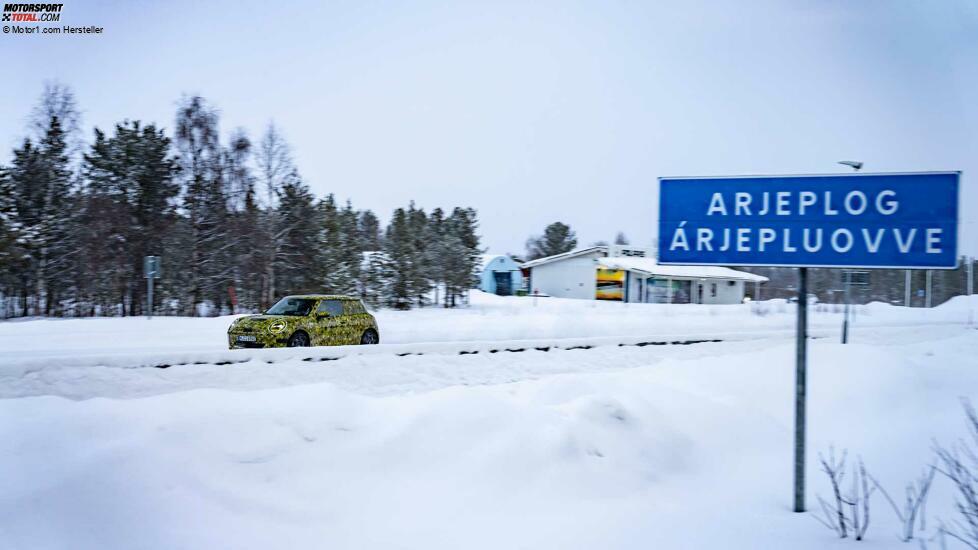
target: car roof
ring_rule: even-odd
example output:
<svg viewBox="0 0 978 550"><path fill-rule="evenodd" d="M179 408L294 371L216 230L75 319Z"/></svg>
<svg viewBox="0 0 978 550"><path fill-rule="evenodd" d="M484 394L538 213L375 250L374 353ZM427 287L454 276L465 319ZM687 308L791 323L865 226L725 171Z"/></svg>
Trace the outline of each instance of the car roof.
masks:
<svg viewBox="0 0 978 550"><path fill-rule="evenodd" d="M286 298L317 299L318 300L326 299L341 300L359 300L359 298L353 296L345 295L316 294L302 294L300 295L290 295L283 297Z"/></svg>

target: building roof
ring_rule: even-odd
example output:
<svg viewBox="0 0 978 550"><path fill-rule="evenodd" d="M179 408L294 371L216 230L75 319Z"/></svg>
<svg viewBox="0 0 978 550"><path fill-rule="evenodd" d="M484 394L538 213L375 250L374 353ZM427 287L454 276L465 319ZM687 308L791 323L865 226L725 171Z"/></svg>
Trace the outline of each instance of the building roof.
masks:
<svg viewBox="0 0 978 550"><path fill-rule="evenodd" d="M595 246L571 251L564 253L546 257L533 260L524 263L520 266L524 268L529 268L553 262L590 254L596 252L607 253L608 247L600 244L599 246Z"/></svg>
<svg viewBox="0 0 978 550"><path fill-rule="evenodd" d="M513 259L507 255L503 254L483 254L479 256L478 272L484 271L489 264L498 258L508 258L511 260ZM515 271L514 269L509 271Z"/></svg>
<svg viewBox="0 0 978 550"><path fill-rule="evenodd" d="M494 260L498 258L503 256L499 254L482 254L479 256L478 271L484 271L487 266Z"/></svg>
<svg viewBox="0 0 978 550"><path fill-rule="evenodd" d="M530 261L523 263L521 267L530 268L541 265L596 253L604 253L605 257L596 258L598 265L611 269L629 270L646 274L652 276L697 279L710 279L739 280L751 282L764 282L769 281L767 277L719 266L691 266L659 265L654 258L646 257L624 256L607 257L609 247L604 245L597 245Z"/></svg>
<svg viewBox="0 0 978 550"><path fill-rule="evenodd" d="M769 279L763 276L719 266L693 266L659 265L654 258L640 257L604 257L597 260L599 266L612 269L635 271L658 277L673 277L677 278L739 280L751 282L765 282Z"/></svg>

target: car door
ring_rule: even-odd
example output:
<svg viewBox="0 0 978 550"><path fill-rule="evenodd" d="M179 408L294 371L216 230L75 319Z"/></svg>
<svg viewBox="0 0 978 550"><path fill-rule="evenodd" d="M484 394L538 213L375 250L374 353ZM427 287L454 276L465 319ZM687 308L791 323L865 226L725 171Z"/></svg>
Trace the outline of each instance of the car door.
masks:
<svg viewBox="0 0 978 550"><path fill-rule="evenodd" d="M346 343L348 329L347 325L348 321L348 317L344 314L344 309L341 300L331 299L326 299L321 301L317 310L317 333L320 340L315 345L341 345Z"/></svg>
<svg viewBox="0 0 978 550"><path fill-rule="evenodd" d="M344 303L345 312L348 319L347 332L348 344L359 344L365 330L370 327L367 317L366 311L359 300L346 300Z"/></svg>

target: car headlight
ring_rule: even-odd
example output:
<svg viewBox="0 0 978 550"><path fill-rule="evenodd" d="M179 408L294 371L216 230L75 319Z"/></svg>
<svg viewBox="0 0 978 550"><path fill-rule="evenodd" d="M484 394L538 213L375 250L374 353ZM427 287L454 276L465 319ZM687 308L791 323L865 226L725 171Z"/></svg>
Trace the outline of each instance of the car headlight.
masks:
<svg viewBox="0 0 978 550"><path fill-rule="evenodd" d="M273 323L269 327L269 331L273 333L277 333L281 332L285 329L286 325L284 322L278 321Z"/></svg>

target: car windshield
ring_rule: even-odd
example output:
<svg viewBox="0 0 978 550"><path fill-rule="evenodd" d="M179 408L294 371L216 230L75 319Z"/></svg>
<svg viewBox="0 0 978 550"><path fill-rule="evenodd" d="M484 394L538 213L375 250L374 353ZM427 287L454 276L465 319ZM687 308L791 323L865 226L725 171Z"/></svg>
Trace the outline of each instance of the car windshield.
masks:
<svg viewBox="0 0 978 550"><path fill-rule="evenodd" d="M272 315L301 316L305 316L309 314L315 304L315 300L302 298L284 298L267 310L265 314Z"/></svg>

